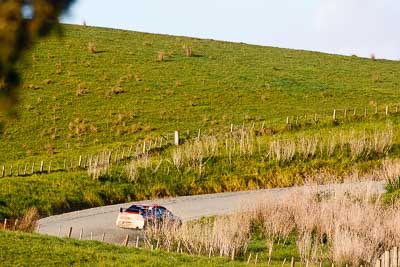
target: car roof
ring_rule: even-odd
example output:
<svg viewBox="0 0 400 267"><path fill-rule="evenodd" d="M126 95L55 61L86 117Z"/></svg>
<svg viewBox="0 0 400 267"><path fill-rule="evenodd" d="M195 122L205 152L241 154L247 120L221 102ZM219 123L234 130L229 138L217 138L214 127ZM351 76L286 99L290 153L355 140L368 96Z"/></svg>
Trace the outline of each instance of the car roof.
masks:
<svg viewBox="0 0 400 267"><path fill-rule="evenodd" d="M166 208L160 205L154 204L132 204L134 205L130 206L130 208L136 208L134 207L143 208Z"/></svg>

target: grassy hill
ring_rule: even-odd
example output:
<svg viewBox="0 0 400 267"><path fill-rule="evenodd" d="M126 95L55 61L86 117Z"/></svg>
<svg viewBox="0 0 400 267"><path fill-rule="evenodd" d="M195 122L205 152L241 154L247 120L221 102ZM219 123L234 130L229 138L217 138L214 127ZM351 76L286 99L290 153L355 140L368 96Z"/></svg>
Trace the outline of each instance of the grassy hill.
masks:
<svg viewBox="0 0 400 267"><path fill-rule="evenodd" d="M249 248L249 253L244 256L238 257L233 262L230 258L217 256L209 258L208 256L192 255L185 253L178 253L156 250L152 251L149 249L117 246L96 241L82 241L64 238L60 238L28 233L6 231L0 230L0 259L3 266L52 266L56 265L63 266L248 266L247 261L250 254L251 263L255 262L255 255L257 255L258 266L267 266L269 258L266 247L266 243L261 241L254 242ZM300 261L296 251L295 244L290 244L285 246L281 244L277 244L274 248L274 252L272 257L268 266L281 266L284 261L289 262L293 255L298 263ZM328 266L325 262L324 266Z"/></svg>
<svg viewBox="0 0 400 267"><path fill-rule="evenodd" d="M25 62L19 67L24 74L17 121L9 121L1 138L0 163L34 156L52 154L65 155L112 146L119 143L130 142L144 137L164 135L175 130L216 130L236 124L266 121L267 125L277 122L284 122L287 116L294 116L331 114L334 108L340 110L357 108L357 114L362 115L366 106L372 113L377 103L381 111L386 104L400 103L399 79L400 62L349 57L310 52L189 38L157 35L117 30L76 26L66 26L63 38L53 37L37 43L33 51L27 53ZM185 47L192 47L193 57L185 57ZM95 44L97 53L89 53L88 43ZM157 61L158 54L163 51L166 57L163 62Z"/></svg>
<svg viewBox="0 0 400 267"><path fill-rule="evenodd" d="M18 68L24 74L17 119L3 118L6 122L0 141L0 172L3 165L6 178L0 178L0 218L22 216L28 207L36 206L42 215L126 201L178 195L197 194L302 184L306 178L322 172L342 177L354 172L367 173L380 166L385 157L398 157L400 150L399 128L400 112L396 113L396 106L400 101L399 82L400 62L359 58L233 43L96 28L65 25L62 38L55 36L39 41ZM170 145L174 129L181 131L186 142L180 149ZM91 166L75 167L81 154L86 164ZM112 151L112 165L103 162ZM154 140L165 140L169 134L168 142L154 145ZM45 164L43 173L37 173L42 160ZM332 121L333 108L337 111L337 121ZM114 161L114 157L123 153L126 157ZM46 174L49 164L54 172ZM129 147L133 147L133 153L127 156ZM186 55L190 47L193 53L190 57ZM147 140L147 147L143 148L143 140ZM385 116L386 104L390 115ZM26 171L26 176L15 176ZM290 126L284 124L289 117ZM30 176L31 167L36 172ZM200 128L201 138L197 139Z"/></svg>

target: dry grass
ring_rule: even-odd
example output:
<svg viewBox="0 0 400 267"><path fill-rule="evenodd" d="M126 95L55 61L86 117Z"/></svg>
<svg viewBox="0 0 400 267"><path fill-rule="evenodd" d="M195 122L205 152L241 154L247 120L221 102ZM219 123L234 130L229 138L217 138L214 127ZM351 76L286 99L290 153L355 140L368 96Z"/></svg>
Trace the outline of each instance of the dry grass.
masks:
<svg viewBox="0 0 400 267"><path fill-rule="evenodd" d="M95 53L97 52L96 43L94 42L89 42L88 45L88 50L89 52L94 54Z"/></svg>
<svg viewBox="0 0 400 267"><path fill-rule="evenodd" d="M157 61L160 62L165 61L166 57L166 53L163 51L159 51L157 55Z"/></svg>
<svg viewBox="0 0 400 267"><path fill-rule="evenodd" d="M35 229L37 222L39 218L39 214L37 209L33 207L33 208L28 209L28 210L23 217L19 223L19 224L16 225L16 229L23 231L30 232L31 232Z"/></svg>
<svg viewBox="0 0 400 267"><path fill-rule="evenodd" d="M193 55L193 51L191 47L186 47L185 50L186 57L192 57Z"/></svg>
<svg viewBox="0 0 400 267"><path fill-rule="evenodd" d="M94 158L93 156L89 156L87 169L89 177L96 180L100 178L102 176L109 174L110 170L110 154L105 152L104 152L97 154Z"/></svg>
<svg viewBox="0 0 400 267"><path fill-rule="evenodd" d="M85 95L88 91L86 86L82 83L79 83L76 90L76 96L81 96Z"/></svg>
<svg viewBox="0 0 400 267"><path fill-rule="evenodd" d="M145 232L145 238L149 246L156 246L168 250L183 251L192 254L200 255L229 256L235 256L245 254L250 238L250 221L243 213L230 216L222 216L207 220L203 220L192 222L186 222L181 226L172 223L164 222L163 224L152 227L148 227Z"/></svg>
<svg viewBox="0 0 400 267"><path fill-rule="evenodd" d="M259 222L263 225L264 236L272 240L285 240L290 233L296 232L298 236L298 249L303 260L311 260L317 262L322 259L329 259L340 265L348 264L355 265L372 263L385 249L389 249L400 242L399 226L397 222L400 218L400 207L389 208L383 207L376 191L368 184L350 185L347 189L329 190L322 190L316 187L300 191L286 195L279 199L275 197L267 197L260 200L260 204L256 207L250 207L250 218Z"/></svg>
<svg viewBox="0 0 400 267"><path fill-rule="evenodd" d="M258 200L259 205L244 205L243 209L232 215L184 223L181 227L171 223L166 223L147 228L145 238L149 247L156 247L176 251L182 250L191 254L198 254L220 256L235 256L242 255L246 252L252 233L252 226L256 225L271 246L275 243L284 243L293 232L297 235L297 244L300 256L304 262L308 260L315 263L325 260L332 261L341 266L347 264L352 265L371 264L386 250L394 246L400 242L400 206L392 207L383 206L377 190L368 183L346 184L338 188L316 187L308 187L289 193L282 193L279 197L268 195Z"/></svg>

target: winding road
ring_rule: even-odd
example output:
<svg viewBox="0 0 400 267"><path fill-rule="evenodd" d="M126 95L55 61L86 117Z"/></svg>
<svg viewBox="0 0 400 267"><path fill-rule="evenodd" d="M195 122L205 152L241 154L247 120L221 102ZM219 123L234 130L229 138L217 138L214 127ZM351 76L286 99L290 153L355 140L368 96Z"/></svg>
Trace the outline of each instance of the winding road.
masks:
<svg viewBox="0 0 400 267"><path fill-rule="evenodd" d="M128 203L106 206L62 214L49 217L39 220L37 231L41 234L64 237L68 235L71 226L72 228L72 233L71 237L76 238L81 237L86 240L93 238L95 240L102 240L105 233L104 241L111 243L121 243L128 233L132 238L141 233L137 230L121 229L115 226L115 223L120 207L126 208L135 203L154 203L162 205L166 207L185 221L196 219L202 217L208 216L229 214L234 212L249 205L254 205L262 201L263 197L274 197L279 198L299 190L310 190L310 188L317 188L317 190L345 190L359 186L365 186L366 190L372 190L377 193L384 193L384 182L380 181L374 181L372 182L334 184L315 187L308 186L270 189L226 193L210 194L193 196L189 196Z"/></svg>

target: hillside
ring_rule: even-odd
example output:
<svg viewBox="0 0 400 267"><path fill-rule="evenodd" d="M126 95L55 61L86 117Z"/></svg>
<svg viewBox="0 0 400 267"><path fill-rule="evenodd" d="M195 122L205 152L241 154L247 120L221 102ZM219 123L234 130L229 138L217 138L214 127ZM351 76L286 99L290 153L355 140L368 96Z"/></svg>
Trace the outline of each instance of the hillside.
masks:
<svg viewBox="0 0 400 267"><path fill-rule="evenodd" d="M23 74L23 84L16 119L7 119L0 143L0 219L21 217L29 207L37 207L42 216L73 210L121 202L181 195L188 195L296 185L309 181L320 182L341 181L349 177L363 178L380 169L386 158L399 158L400 146L398 105L400 101L399 84L400 62L368 59L182 37L167 36L98 28L65 25L62 38L54 36L38 43L18 67ZM176 129L182 133L184 144L175 148L172 135ZM332 119L333 108L337 117Z"/></svg>
<svg viewBox="0 0 400 267"><path fill-rule="evenodd" d="M66 155L109 147L146 137L164 135L178 129L182 132L226 128L232 123L238 125L255 122L261 123L265 120L267 125L277 122L284 122L287 116L294 116L331 114L334 108L340 110L357 108L358 114L362 114L366 106L372 113L377 103L382 110L386 104L400 103L400 78L397 74L400 70L400 62L357 58L309 52L188 38L148 34L117 30L65 25L63 38L53 37L37 43L33 51L27 53L25 63L21 64L20 70L24 72L21 99L18 109L18 120L9 121L1 138L0 162L8 162L41 155ZM193 57L185 57L185 47L192 47ZM162 63L156 60L162 50L166 58ZM89 53L88 43L95 47L96 53Z"/></svg>

